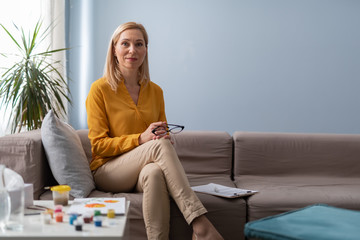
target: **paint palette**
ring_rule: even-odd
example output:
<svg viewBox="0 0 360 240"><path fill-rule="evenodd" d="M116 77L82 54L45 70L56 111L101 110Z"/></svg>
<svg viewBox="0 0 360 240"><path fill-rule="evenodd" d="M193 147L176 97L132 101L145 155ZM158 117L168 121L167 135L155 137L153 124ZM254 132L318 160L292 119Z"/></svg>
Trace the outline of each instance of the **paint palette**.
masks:
<svg viewBox="0 0 360 240"><path fill-rule="evenodd" d="M81 215L85 214L89 212L94 212L94 210L99 210L101 213L101 215L107 215L109 209L113 209L114 210L116 215L124 215L125 213L125 205L126 201L125 198L75 198L73 202L67 212L67 214L81 214Z"/></svg>

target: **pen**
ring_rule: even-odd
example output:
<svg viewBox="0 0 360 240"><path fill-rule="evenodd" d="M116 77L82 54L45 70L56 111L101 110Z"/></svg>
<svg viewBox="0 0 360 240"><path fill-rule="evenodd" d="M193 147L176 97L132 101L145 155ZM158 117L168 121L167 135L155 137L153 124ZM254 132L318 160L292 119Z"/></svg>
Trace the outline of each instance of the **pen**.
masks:
<svg viewBox="0 0 360 240"><path fill-rule="evenodd" d="M43 206L38 205L34 205L32 206L28 206L27 209L38 210L44 210L42 211L47 210L51 210L53 209Z"/></svg>
<svg viewBox="0 0 360 240"><path fill-rule="evenodd" d="M26 216L35 215L40 215L40 212L35 212L33 213L27 213L23 214Z"/></svg>

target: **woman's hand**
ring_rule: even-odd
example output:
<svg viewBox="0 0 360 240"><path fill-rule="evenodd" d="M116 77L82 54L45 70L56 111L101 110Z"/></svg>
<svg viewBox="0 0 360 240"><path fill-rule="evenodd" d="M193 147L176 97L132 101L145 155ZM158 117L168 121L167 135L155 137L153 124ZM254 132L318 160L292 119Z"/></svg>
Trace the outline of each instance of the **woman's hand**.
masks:
<svg viewBox="0 0 360 240"><path fill-rule="evenodd" d="M153 122L155 123L151 123L147 129L140 135L139 139L139 143L140 145L148 141L163 138L172 140L171 139L170 135L165 134L168 133L164 130L159 129L156 133L157 135L151 132L156 128L158 127L162 127L164 129L166 129L166 122Z"/></svg>
<svg viewBox="0 0 360 240"><path fill-rule="evenodd" d="M165 128L163 129L156 130L156 135L154 134L153 140L160 139L162 138L170 140L170 141L173 145L173 142L171 138L171 135L164 129L166 129L166 125L165 124ZM166 124L166 121L165 123Z"/></svg>
<svg viewBox="0 0 360 240"><path fill-rule="evenodd" d="M172 144L173 144L173 142L171 138L171 135L169 134L165 131L164 130L164 134L157 136L154 135L153 140L162 138L167 139L169 139Z"/></svg>

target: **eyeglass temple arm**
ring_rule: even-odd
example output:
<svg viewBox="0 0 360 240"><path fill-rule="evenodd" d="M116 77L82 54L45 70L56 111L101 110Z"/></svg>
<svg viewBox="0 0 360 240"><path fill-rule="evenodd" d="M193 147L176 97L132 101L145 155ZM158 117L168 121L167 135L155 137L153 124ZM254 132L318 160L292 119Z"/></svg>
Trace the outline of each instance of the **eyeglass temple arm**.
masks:
<svg viewBox="0 0 360 240"><path fill-rule="evenodd" d="M175 124L167 124L167 126L178 127L182 128L183 130L184 128L184 126Z"/></svg>

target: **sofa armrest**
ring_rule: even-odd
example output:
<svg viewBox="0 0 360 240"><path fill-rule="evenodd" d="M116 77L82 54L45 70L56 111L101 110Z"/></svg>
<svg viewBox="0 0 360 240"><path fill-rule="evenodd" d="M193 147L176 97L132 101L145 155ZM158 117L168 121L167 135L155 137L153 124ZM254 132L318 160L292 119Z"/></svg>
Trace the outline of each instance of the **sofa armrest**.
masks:
<svg viewBox="0 0 360 240"><path fill-rule="evenodd" d="M34 188L34 199L39 199L39 197L44 191L44 186L52 183L53 177L47 161L42 143L40 129L26 132L8 135L0 138L0 163L20 174L23 178L25 183L32 183Z"/></svg>

